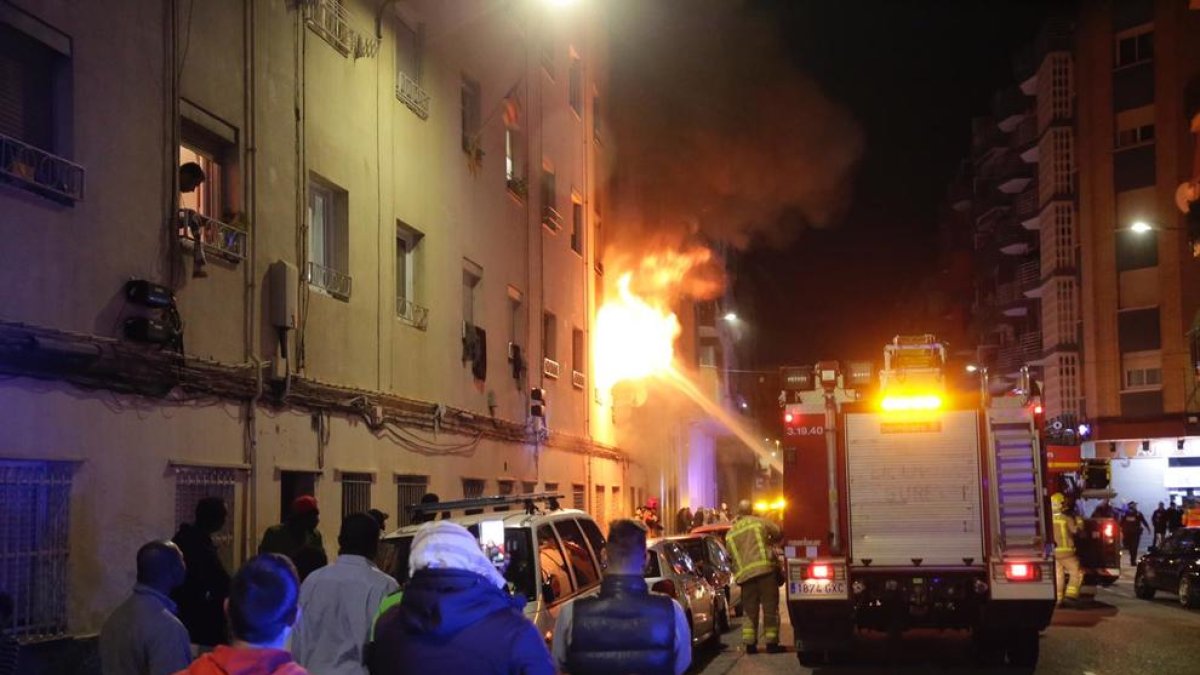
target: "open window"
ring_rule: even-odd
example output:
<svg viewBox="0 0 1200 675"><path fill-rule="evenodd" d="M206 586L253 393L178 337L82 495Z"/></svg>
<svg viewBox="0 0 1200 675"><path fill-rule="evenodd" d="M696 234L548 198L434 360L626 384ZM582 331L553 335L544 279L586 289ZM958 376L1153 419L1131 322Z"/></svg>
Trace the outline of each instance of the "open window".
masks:
<svg viewBox="0 0 1200 675"><path fill-rule="evenodd" d="M420 275L421 256L423 233L401 221L397 221L395 263L396 307L397 318L421 330L426 330L428 323L428 309L417 302L417 280Z"/></svg>

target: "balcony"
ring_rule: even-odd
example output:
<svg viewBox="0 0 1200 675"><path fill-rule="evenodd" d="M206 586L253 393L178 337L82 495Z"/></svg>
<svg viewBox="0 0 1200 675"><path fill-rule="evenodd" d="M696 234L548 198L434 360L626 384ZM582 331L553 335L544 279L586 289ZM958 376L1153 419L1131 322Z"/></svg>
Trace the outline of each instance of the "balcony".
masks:
<svg viewBox="0 0 1200 675"><path fill-rule="evenodd" d="M1020 89L1014 86L999 92L994 96L992 107L998 128L1007 133L1012 132L1031 112L1030 100Z"/></svg>
<svg viewBox="0 0 1200 675"><path fill-rule="evenodd" d="M1004 254L1017 256L1024 255L1033 250L1034 237L1030 231L1016 225L1012 220L1008 220L999 227L996 234L996 243L999 251Z"/></svg>
<svg viewBox="0 0 1200 675"><path fill-rule="evenodd" d="M352 280L350 275L321 265L311 261L307 263L306 281L313 286L340 300L349 300L352 288Z"/></svg>
<svg viewBox="0 0 1200 675"><path fill-rule="evenodd" d="M542 224L553 232L560 232L563 226L563 219L560 213L552 206L548 205L544 205L542 211Z"/></svg>
<svg viewBox="0 0 1200 675"><path fill-rule="evenodd" d="M1040 209L1039 194L1036 182L1032 183L1014 199L1014 217L1027 230L1040 230L1040 221L1038 217Z"/></svg>
<svg viewBox="0 0 1200 675"><path fill-rule="evenodd" d="M582 390L586 388L586 378L585 374L576 370L572 370L572 384L574 388Z"/></svg>
<svg viewBox="0 0 1200 675"><path fill-rule="evenodd" d="M398 297L396 311L399 319L418 329L423 331L427 330L429 310L407 298Z"/></svg>
<svg viewBox="0 0 1200 675"><path fill-rule="evenodd" d="M543 374L547 377L554 379L558 379L560 377L561 367L558 361L548 358L543 358Z"/></svg>
<svg viewBox="0 0 1200 675"><path fill-rule="evenodd" d="M0 179L46 198L71 206L84 198L84 187L85 169L79 165L0 133Z"/></svg>
<svg viewBox="0 0 1200 675"><path fill-rule="evenodd" d="M1027 298L1034 297L1029 294L1040 286L1040 260L1036 258L1024 262L1019 265L1017 269L1016 283L1021 293Z"/></svg>
<svg viewBox="0 0 1200 675"><path fill-rule="evenodd" d="M190 209L180 209L177 215L177 227L179 238L194 245L198 241L203 245L206 252L236 264L246 257L248 231L244 227L220 221L198 213Z"/></svg>
<svg viewBox="0 0 1200 675"><path fill-rule="evenodd" d="M344 56L356 58L375 56L380 46L379 40L352 26L352 20L346 6L339 0L301 0L303 15L307 26Z"/></svg>
<svg viewBox="0 0 1200 675"><path fill-rule="evenodd" d="M1035 163L1037 159L1038 124L1036 115L1029 115L1023 119L1016 129L1013 136L1013 148L1019 152L1022 160L1028 163Z"/></svg>
<svg viewBox="0 0 1200 675"><path fill-rule="evenodd" d="M405 73L400 71L396 88L397 99L404 103L408 108L422 120L428 119L429 114L431 96L420 85L416 80Z"/></svg>
<svg viewBox="0 0 1200 675"><path fill-rule="evenodd" d="M1041 357L1042 349L1042 335L1040 331L1030 331L1020 335L1018 342L1022 359L1026 364L1035 361Z"/></svg>
<svg viewBox="0 0 1200 675"><path fill-rule="evenodd" d="M1022 191L1031 182L1033 174L1033 167L1023 161L1016 152L1010 151L999 161L997 169L997 189L1001 192L1007 194L1016 194Z"/></svg>

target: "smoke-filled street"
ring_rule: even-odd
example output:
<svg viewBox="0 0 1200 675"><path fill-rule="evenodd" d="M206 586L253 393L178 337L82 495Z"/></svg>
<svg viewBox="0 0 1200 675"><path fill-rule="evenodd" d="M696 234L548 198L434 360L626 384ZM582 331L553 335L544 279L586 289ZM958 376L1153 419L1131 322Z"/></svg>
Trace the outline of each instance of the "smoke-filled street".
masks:
<svg viewBox="0 0 1200 675"><path fill-rule="evenodd" d="M794 653L745 655L740 648L736 629L724 636L719 650L698 651L693 672L708 675L764 675L770 673L815 673L825 675L864 675L942 673L946 675L1035 672L1040 675L1183 675L1194 672L1200 655L1200 611L1181 609L1176 598L1160 596L1154 601L1134 599L1128 583L1101 590L1095 608L1058 610L1040 640L1041 659L1035 670L979 666L970 639L961 633L940 634L930 631L918 631L892 646L880 635L869 635L857 641L854 652L834 663L813 668L801 668ZM785 616L784 636L791 635Z"/></svg>

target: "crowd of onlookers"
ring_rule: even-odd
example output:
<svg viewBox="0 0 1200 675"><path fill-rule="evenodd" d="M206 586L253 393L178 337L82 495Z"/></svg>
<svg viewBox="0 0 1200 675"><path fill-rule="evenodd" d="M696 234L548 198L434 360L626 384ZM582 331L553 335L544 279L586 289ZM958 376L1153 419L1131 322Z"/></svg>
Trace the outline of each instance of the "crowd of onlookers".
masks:
<svg viewBox="0 0 1200 675"><path fill-rule="evenodd" d="M1122 548L1129 553L1130 565L1136 565L1142 536L1145 531L1152 531L1151 545L1161 545L1162 541L1179 529L1186 526L1200 526L1200 509L1191 498L1185 498L1182 503L1177 505L1172 497L1166 502L1159 502L1148 521L1140 511L1137 502L1130 500L1122 507L1113 506L1109 499L1104 499L1091 511L1090 518L1107 518L1115 520L1120 524Z"/></svg>

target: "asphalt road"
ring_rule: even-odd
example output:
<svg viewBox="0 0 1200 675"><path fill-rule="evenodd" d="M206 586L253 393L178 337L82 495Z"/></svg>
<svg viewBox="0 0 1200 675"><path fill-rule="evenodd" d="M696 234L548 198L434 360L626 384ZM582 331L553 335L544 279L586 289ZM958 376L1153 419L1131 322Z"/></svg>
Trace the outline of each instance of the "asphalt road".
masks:
<svg viewBox="0 0 1200 675"><path fill-rule="evenodd" d="M1058 610L1050 627L1041 636L1041 657L1035 673L1057 675L1167 675L1200 673L1200 611L1181 608L1176 599L1160 593L1154 601L1137 600L1133 595L1130 582L1125 581L1099 592L1096 606L1085 610ZM861 675L885 673L1015 673L1032 671L1006 668L980 668L975 663L970 641L966 633L925 631L909 633L899 645L889 646L884 638L868 634L859 640L853 654L843 663L822 666L812 670L800 667L794 651L770 656L762 652L751 657L743 653L739 644L739 618L734 628L723 637L720 649L697 648L691 672L715 675L753 675L771 673L818 673L822 675ZM783 644L790 644L791 634L784 611Z"/></svg>

